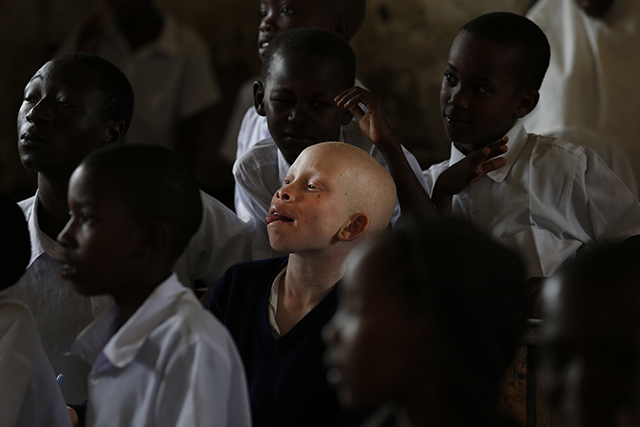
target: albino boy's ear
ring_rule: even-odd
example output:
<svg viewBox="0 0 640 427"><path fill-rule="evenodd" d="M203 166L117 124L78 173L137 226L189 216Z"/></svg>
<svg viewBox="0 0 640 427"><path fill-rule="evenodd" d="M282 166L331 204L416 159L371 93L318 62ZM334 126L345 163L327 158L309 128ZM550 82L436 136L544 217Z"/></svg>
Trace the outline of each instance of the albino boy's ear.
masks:
<svg viewBox="0 0 640 427"><path fill-rule="evenodd" d="M368 215L364 213L355 213L352 217L340 230L337 235L338 240L345 241L351 241L355 240L364 235L368 231L371 224L371 221Z"/></svg>
<svg viewBox="0 0 640 427"><path fill-rule="evenodd" d="M516 108L515 115L518 118L522 118L528 114L534 109L537 104L539 100L540 95L538 90L524 90L520 95L520 99Z"/></svg>
<svg viewBox="0 0 640 427"><path fill-rule="evenodd" d="M111 121L108 125L106 139L106 144L110 144L122 142L123 140L125 129L125 123L122 119L118 121Z"/></svg>
<svg viewBox="0 0 640 427"><path fill-rule="evenodd" d="M347 125L351 122L353 118L353 115L350 111L345 108L344 110L345 110L342 117L341 122L342 125Z"/></svg>
<svg viewBox="0 0 640 427"><path fill-rule="evenodd" d="M157 220L148 223L143 226L143 232L141 248L141 254L148 256L169 256L172 238L170 228L165 222Z"/></svg>
<svg viewBox="0 0 640 427"><path fill-rule="evenodd" d="M264 98L265 94L264 87L263 83L260 81L256 81L253 83L254 105L257 113L261 116L266 116L264 105Z"/></svg>

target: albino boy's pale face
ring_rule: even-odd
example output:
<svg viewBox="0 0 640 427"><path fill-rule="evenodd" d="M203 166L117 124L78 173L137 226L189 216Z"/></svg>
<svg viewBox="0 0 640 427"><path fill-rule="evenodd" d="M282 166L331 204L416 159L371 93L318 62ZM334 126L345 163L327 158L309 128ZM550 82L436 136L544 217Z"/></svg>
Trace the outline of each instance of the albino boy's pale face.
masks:
<svg viewBox="0 0 640 427"><path fill-rule="evenodd" d="M352 189L348 160L326 151L318 152L314 146L303 152L289 169L283 185L273 196L266 222L271 246L278 252L287 253L314 252L330 251L332 246L337 243L336 234L350 219L352 207L350 200Z"/></svg>
<svg viewBox="0 0 640 427"><path fill-rule="evenodd" d="M71 216L67 224L58 237L63 249L61 256L58 260L62 265L60 273L63 279L71 281L76 291L84 295L118 294L122 288L127 286L128 268L137 257L136 252L139 247L140 228L132 218L124 203L112 196L112 191L105 184L104 179L96 176L81 166L72 175L69 186L68 201Z"/></svg>
<svg viewBox="0 0 640 427"><path fill-rule="evenodd" d="M600 286L589 283L564 282L557 278L553 278L545 284L544 302L545 306L545 339L542 378L550 401L557 411L567 427L580 427L614 425L620 410L628 409L635 403L640 356L640 291L635 282L624 286Z"/></svg>
<svg viewBox="0 0 640 427"><path fill-rule="evenodd" d="M413 380L416 376L416 365L424 363L416 349L421 338L420 332L421 318L408 314L409 310L397 293L389 289L394 284L385 278L393 277L392 267L375 249L362 249L355 251L349 261L346 275L340 284L339 306L333 318L323 331L323 336L328 347L326 358L330 368L328 379L338 388L338 395L344 406L355 408L371 408L387 401L401 403L403 394L411 393Z"/></svg>
<svg viewBox="0 0 640 427"><path fill-rule="evenodd" d="M261 59L264 59L265 52L268 47L271 40L280 33L290 29L311 27L331 31L331 26L333 19L328 14L330 7L325 2L316 0L261 0L260 5L260 10L261 22L259 27L258 50Z"/></svg>

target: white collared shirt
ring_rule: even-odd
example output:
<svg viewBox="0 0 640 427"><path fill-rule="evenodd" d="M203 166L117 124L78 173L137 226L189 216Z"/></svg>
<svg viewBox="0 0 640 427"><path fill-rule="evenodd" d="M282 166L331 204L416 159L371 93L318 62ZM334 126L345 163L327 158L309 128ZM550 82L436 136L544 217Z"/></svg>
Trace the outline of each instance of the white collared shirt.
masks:
<svg viewBox="0 0 640 427"><path fill-rule="evenodd" d="M241 219L255 222L256 243L254 241L254 259L278 256L268 244L268 235L265 221L270 205L273 194L282 186L290 165L278 149L273 140L270 136L254 146L237 160L232 168L236 185L236 212ZM367 139L361 131L357 122L353 121L347 125L341 126L340 141L361 148L387 169L387 164L384 157L371 141ZM419 163L411 153L403 147L403 151L412 169L423 187L427 189L427 183L423 175ZM394 225L401 215L399 204L397 204L391 221ZM256 249L258 241L267 243L262 252Z"/></svg>
<svg viewBox="0 0 640 427"><path fill-rule="evenodd" d="M74 343L72 351L93 365L89 379L89 393L86 423L88 427L111 426L127 427L164 426L230 426L251 426L247 386L242 362L232 339L225 327L209 312L205 310L190 290L181 285L174 274L157 287L131 317L119 328L118 311L116 306L112 307L80 334Z"/></svg>
<svg viewBox="0 0 640 427"><path fill-rule="evenodd" d="M39 229L37 214L39 200L37 191L36 195L19 203L27 220L30 234L32 251L30 261L25 273L18 283L4 292L27 305L34 315L44 349L56 374L62 373L64 377L60 386L67 403L80 403L87 398L86 379L91 367L76 356L68 354L71 344L80 332L112 304L112 300L108 295L88 298L76 293L71 283L62 279L60 275L60 263L55 259L62 247ZM201 192L203 207L203 218L200 226L174 267L182 283L191 287L197 279L210 286L233 264L251 260L253 224L241 221L233 212L213 197Z"/></svg>
<svg viewBox="0 0 640 427"><path fill-rule="evenodd" d="M134 112L131 124L126 136L126 141L134 143L149 143L175 149L174 142L179 122L195 115L220 100L221 94L213 74L213 69L208 48L202 38L191 29L178 23L171 15L163 14L164 23L157 39L136 51L132 51L126 39L119 29L113 16L109 15L96 53L118 66L128 78L133 88L135 96ZM59 55L77 51L78 38L83 27L84 22L69 38L58 51Z"/></svg>
<svg viewBox="0 0 640 427"><path fill-rule="evenodd" d="M507 134L509 138L506 165L486 175L453 198L452 213L464 218L492 235L495 239L523 255L530 277L548 277L564 262L585 248L606 242L617 242L640 233L640 205L631 192L591 149L561 140L527 133L519 120ZM439 174L465 156L452 145L450 159L435 165L424 172L431 192Z"/></svg>
<svg viewBox="0 0 640 427"><path fill-rule="evenodd" d="M0 427L67 427L72 425L60 388L55 380L55 375L41 345L34 319L27 307L5 296L0 297Z"/></svg>
<svg viewBox="0 0 640 427"><path fill-rule="evenodd" d="M61 250L60 245L39 229L37 211L40 202L36 191L36 195L19 203L28 223L31 242L31 257L25 273L17 284L3 292L27 305L34 316L42 344L56 375L62 373L64 377L60 385L67 403L80 403L86 399L86 379L90 366L79 358L68 354L71 344L75 338L86 326L103 312L113 301L108 297L97 297L87 298L75 292L71 283L63 280L60 275L60 263L54 259Z"/></svg>

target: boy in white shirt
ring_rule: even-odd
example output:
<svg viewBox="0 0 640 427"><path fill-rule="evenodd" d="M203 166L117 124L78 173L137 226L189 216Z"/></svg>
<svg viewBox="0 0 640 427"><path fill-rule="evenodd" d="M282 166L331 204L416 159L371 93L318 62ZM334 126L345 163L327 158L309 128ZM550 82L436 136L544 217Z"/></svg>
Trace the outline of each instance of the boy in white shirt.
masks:
<svg viewBox="0 0 640 427"><path fill-rule="evenodd" d="M424 171L431 197L439 210L443 206L442 197L448 198L452 213L471 222L523 256L532 285L540 283L540 278L550 276L566 260L598 243L620 241L640 234L640 205L628 188L590 148L553 138L527 133L519 119L527 115L536 105L540 96L538 91L549 62L549 45L543 32L531 21L517 14L498 12L484 15L469 22L460 30L451 48L441 91L441 109L445 129L452 142L451 158ZM355 92L339 95L337 103L351 110L364 124L380 110L375 98ZM497 154L495 150L503 150L504 156L494 159L471 180L466 177L467 169L459 169L459 179L440 179L442 174L461 160L470 160L480 154L480 161ZM383 153L396 152L397 141L378 135L370 136ZM398 195L403 194L405 185L398 182ZM359 102L368 108L367 115L359 108ZM380 116L376 116L377 124L387 124ZM413 191L413 198L420 197L421 191ZM506 142L506 149L499 147Z"/></svg>
<svg viewBox="0 0 640 427"><path fill-rule="evenodd" d="M153 146L132 144L109 147L94 153L85 159L72 175L69 185L68 201L72 216L58 238L62 246L60 274L82 295L110 294L116 303L80 334L71 350L93 365L89 377L87 426L250 426L245 376L235 345L225 328L203 309L191 290L182 286L171 268L198 228L202 214L202 205L196 181L186 162L170 150Z"/></svg>

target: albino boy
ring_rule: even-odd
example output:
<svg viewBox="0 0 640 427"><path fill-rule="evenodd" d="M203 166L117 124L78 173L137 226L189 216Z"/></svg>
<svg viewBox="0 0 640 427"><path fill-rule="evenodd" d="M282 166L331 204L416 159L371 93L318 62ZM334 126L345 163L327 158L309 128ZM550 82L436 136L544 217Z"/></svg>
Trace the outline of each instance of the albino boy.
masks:
<svg viewBox="0 0 640 427"><path fill-rule="evenodd" d="M340 142L328 142L314 145L304 150L290 168L281 187L273 197L267 220L270 243L274 249L290 256L242 264L232 267L213 287L207 307L226 324L236 341L247 373L254 426L340 426L357 424L340 407L335 395L326 382L326 369L321 361L324 348L320 333L335 311L337 302L336 285L344 274L347 256L356 242L366 235L377 234L386 229L392 216L396 200L395 186L389 173L374 159L361 149Z"/></svg>

